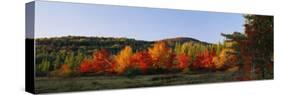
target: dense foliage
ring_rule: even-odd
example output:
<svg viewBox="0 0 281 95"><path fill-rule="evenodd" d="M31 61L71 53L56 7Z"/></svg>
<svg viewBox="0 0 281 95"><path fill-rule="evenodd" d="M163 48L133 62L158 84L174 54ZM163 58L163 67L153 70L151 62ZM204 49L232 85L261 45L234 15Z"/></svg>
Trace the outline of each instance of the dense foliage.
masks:
<svg viewBox="0 0 281 95"><path fill-rule="evenodd" d="M77 37L68 36L70 37L52 38L45 38L37 39L38 44L37 47L37 52L38 56L36 56L37 62L37 75L40 76L49 75L50 71L52 75L64 76L71 75L75 75L80 74L84 75L91 74L89 75L97 74L112 74L121 75L129 73L140 74L155 74L177 72L186 72L190 70L189 66L196 61L198 54L210 50L215 50L220 51L217 47L222 45L216 45L200 42L196 42L192 38L189 42L187 38L183 40L176 37L177 40L171 39L154 42L136 41L129 43L127 42L119 45L120 51L118 52L113 52L111 48L103 48L104 46L95 49L89 54L90 50L86 51L82 48L90 48L87 46L83 46L80 41L84 44L85 39L93 39L95 38ZM60 42L62 39L66 39L70 40L69 42L74 44L68 44ZM133 46L136 44L142 44L148 48L146 48ZM81 39L77 42L81 45L74 50L76 45L75 40ZM101 38L97 41L112 39L114 38ZM61 45L61 47L57 47L53 49L46 49L49 48L53 48L55 45ZM131 39L122 39L125 40L133 40ZM117 43L120 39L116 39ZM76 73L74 74L68 74L70 73ZM134 43L134 45L130 44ZM52 42L57 41L59 42Z"/></svg>

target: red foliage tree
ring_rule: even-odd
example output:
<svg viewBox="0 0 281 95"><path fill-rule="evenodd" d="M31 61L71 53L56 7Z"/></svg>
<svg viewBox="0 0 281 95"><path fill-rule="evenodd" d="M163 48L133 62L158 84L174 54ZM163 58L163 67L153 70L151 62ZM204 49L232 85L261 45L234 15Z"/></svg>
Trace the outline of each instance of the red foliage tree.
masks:
<svg viewBox="0 0 281 95"><path fill-rule="evenodd" d="M171 52L168 58L167 57L167 62L164 63L165 69L170 70L171 70L176 67L175 66L174 62L176 58L176 54L172 53Z"/></svg>
<svg viewBox="0 0 281 95"><path fill-rule="evenodd" d="M147 51L140 51L142 52L138 52L133 55L131 59L133 64L134 65L139 67L142 72L142 73L146 73L147 69L151 67L152 65L152 59L150 55Z"/></svg>
<svg viewBox="0 0 281 95"><path fill-rule="evenodd" d="M185 54L178 54L176 58L178 62L177 67L178 69L183 70L187 68L188 68L189 64L188 66L189 59L190 60L189 56L188 56Z"/></svg>
<svg viewBox="0 0 281 95"><path fill-rule="evenodd" d="M92 56L93 58L89 60L90 59L84 59L80 65L80 69L79 67L80 72L85 73L93 72L98 73L112 72L112 70L114 67L114 65L111 59L110 60L110 55L105 49L101 49L101 50L95 52Z"/></svg>
<svg viewBox="0 0 281 95"><path fill-rule="evenodd" d="M110 71L108 70L111 69L112 61L111 63L110 54L104 49L102 49L94 53L93 54L93 58L92 63L93 61L92 67L95 73L96 72L101 72L99 73L104 72Z"/></svg>
<svg viewBox="0 0 281 95"><path fill-rule="evenodd" d="M216 69L215 68L215 64L213 62L213 58L215 57L215 53L214 50L208 51L210 50L205 50L205 51L200 53L196 55L196 58L192 65L192 68L195 69L210 70Z"/></svg>
<svg viewBox="0 0 281 95"><path fill-rule="evenodd" d="M87 73L92 71L91 64L90 60L86 59L84 59L80 65L79 71L83 73Z"/></svg>

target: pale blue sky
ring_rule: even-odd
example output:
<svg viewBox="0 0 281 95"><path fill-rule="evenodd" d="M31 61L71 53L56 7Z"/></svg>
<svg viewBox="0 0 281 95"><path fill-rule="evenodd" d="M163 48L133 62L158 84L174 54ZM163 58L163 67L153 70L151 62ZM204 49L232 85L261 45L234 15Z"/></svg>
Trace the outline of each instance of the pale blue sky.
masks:
<svg viewBox="0 0 281 95"><path fill-rule="evenodd" d="M243 29L244 18L243 18L242 14L227 13L209 12L196 11L180 10L164 9L150 8L128 7L114 6L107 5L85 4L65 3L59 2L36 1L35 16L35 38L48 37L55 37L71 35L78 36L87 36L110 37L120 37L133 38L139 40L149 40L147 41L158 40L167 38L182 37L189 37L197 39L203 41L214 43L221 41L225 38L220 35L222 33L231 33L235 31L241 32Z"/></svg>

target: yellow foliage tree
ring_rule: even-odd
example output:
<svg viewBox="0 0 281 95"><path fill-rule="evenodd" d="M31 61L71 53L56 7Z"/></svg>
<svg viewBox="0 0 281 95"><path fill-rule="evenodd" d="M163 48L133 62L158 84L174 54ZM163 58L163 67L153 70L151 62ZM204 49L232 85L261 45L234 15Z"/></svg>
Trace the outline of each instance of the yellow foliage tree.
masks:
<svg viewBox="0 0 281 95"><path fill-rule="evenodd" d="M219 55L213 58L213 61L215 65L216 69L226 69L234 67L236 64L237 66L237 57L230 53L235 53L235 50L234 50L230 48L223 48L219 54ZM229 47L233 45L231 44L235 44L231 42L227 42L229 43L225 43L226 47Z"/></svg>
<svg viewBox="0 0 281 95"><path fill-rule="evenodd" d="M115 66L115 71L120 74L124 72L126 68L128 68L131 63L131 60L130 60L133 54L132 48L129 46L127 46L117 54L114 58L116 63Z"/></svg>
<svg viewBox="0 0 281 95"><path fill-rule="evenodd" d="M149 48L148 51L153 61L153 62L152 66L156 68L165 68L165 64L172 64L168 62L170 62L170 58L172 54L172 50L168 47L166 43L162 41L159 42L155 43L152 48Z"/></svg>

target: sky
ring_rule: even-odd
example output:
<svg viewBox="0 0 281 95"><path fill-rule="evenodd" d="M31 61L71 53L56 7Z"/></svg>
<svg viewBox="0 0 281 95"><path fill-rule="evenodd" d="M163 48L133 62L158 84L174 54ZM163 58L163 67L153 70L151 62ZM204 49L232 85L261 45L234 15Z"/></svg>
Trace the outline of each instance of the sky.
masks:
<svg viewBox="0 0 281 95"><path fill-rule="evenodd" d="M78 36L86 36L109 37L120 37L133 38L137 40L141 40L152 41L164 39L168 38L183 37L189 37L197 39L203 41L211 43L223 42L224 38L219 34L224 33L231 33L235 31L239 32L243 31L243 27L244 19L242 14L229 13L209 12L198 11L182 10L169 9L149 8L136 7L116 6L106 5L88 4L66 3L58 2L36 1L35 6L35 38L52 37L69 36L67 35Z"/></svg>

